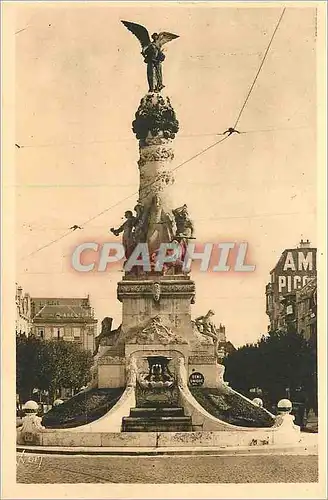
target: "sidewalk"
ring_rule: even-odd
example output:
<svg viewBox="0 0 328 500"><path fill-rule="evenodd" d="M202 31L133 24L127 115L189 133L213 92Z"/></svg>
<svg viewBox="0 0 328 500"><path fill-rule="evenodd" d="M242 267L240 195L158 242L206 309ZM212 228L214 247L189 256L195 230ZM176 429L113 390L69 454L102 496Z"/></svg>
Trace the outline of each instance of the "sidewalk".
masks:
<svg viewBox="0 0 328 500"><path fill-rule="evenodd" d="M20 445L15 449L20 453L48 454L63 455L115 455L130 456L137 455L141 456L182 455L205 455L223 456L271 455L318 455L318 438L317 434L302 434L300 443L296 446L288 445L284 446L274 445L250 446L222 447L182 447L160 447L156 448L140 447L58 447L32 446L26 446Z"/></svg>

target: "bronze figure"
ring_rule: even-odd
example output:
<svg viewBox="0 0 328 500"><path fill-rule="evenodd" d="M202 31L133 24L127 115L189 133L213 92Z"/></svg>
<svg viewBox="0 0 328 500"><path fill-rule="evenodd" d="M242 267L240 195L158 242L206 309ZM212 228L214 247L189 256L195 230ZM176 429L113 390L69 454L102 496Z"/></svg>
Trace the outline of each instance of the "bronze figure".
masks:
<svg viewBox="0 0 328 500"><path fill-rule="evenodd" d="M144 61L147 65L147 76L149 88L149 92L159 92L164 88L162 72L162 63L165 58L165 56L162 50L162 46L166 43L179 37L180 36L167 32L153 33L150 39L148 31L144 26L127 21L122 21L125 27L137 37L141 45L142 49L141 53L144 57Z"/></svg>

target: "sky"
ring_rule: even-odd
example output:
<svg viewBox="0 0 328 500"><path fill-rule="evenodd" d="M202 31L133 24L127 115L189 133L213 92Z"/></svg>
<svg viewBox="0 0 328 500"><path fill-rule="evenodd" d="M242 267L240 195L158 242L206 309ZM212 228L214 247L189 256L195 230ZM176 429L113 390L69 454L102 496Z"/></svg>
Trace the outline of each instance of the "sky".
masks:
<svg viewBox="0 0 328 500"><path fill-rule="evenodd" d="M181 126L173 144L175 152L173 168L219 139L216 135L233 125L257 71L282 10L276 6L271 8L178 4L134 5L90 2L25 4L16 6L16 85L15 142L23 147L15 149L16 227L16 281L32 296L90 296L97 319L112 315L116 326L120 325L121 305L116 298L116 285L123 275L117 267L102 273L78 273L71 268L70 257L75 246L84 241L113 241L108 228L120 225L124 211L134 207L138 189L138 143L131 130L131 124L140 101L147 91L146 70L137 40L119 21L123 19L146 25L150 32L171 31L181 37L167 45L163 69L165 92L170 98ZM193 273L196 284L196 303L192 307L192 316L204 314L211 308L216 311L215 322L225 324L227 338L237 346L256 341L267 329L268 319L265 313L265 288L270 273L284 249L296 247L301 238L309 239L316 246L316 44L315 8L288 7L280 25L260 74L238 124L238 130L249 133L233 136L176 170L173 197L176 206L186 203L194 223L197 242L249 242L248 262L257 266L253 273ZM84 227L37 252L37 249L64 235L74 223ZM102 215L84 224L87 220L104 211Z"/></svg>

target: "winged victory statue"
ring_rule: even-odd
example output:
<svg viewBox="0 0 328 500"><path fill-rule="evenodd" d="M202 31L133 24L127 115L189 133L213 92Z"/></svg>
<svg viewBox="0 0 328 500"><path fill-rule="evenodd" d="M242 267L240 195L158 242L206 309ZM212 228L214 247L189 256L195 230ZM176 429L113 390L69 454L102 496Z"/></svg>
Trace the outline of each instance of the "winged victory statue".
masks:
<svg viewBox="0 0 328 500"><path fill-rule="evenodd" d="M142 52L141 53L144 58L144 61L147 65L147 77L149 88L149 92L159 92L164 88L162 72L162 63L165 59L165 55L162 50L163 45L179 37L180 36L167 32L153 33L150 38L148 31L144 26L127 21L122 21L123 25L138 38L142 48Z"/></svg>

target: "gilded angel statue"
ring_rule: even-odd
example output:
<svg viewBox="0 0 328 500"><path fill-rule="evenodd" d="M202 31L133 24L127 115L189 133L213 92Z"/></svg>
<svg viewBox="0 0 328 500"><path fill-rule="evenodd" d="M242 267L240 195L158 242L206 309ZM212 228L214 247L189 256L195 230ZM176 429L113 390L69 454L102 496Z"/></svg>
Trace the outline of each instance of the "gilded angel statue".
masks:
<svg viewBox="0 0 328 500"><path fill-rule="evenodd" d="M150 38L148 31L144 26L127 21L122 21L123 25L137 37L141 45L142 49L141 53L144 57L144 61L147 65L147 76L149 88L149 92L159 92L164 88L162 72L162 63L165 58L165 56L162 50L162 46L166 43L179 37L180 36L167 32L153 33Z"/></svg>

